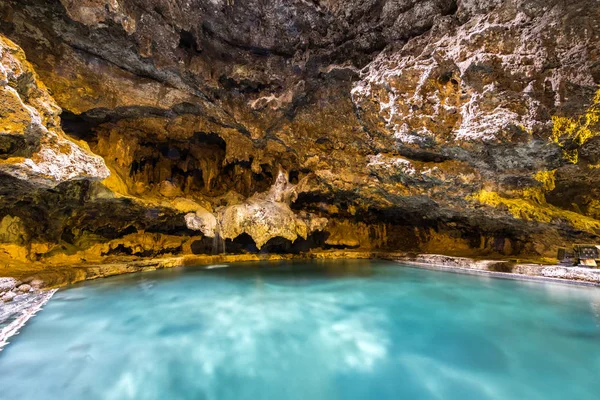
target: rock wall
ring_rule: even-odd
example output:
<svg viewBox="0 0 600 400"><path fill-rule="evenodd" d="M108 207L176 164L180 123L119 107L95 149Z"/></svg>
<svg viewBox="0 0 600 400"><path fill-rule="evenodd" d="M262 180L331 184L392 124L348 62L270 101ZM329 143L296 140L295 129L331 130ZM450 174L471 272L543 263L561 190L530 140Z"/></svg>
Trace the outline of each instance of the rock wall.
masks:
<svg viewBox="0 0 600 400"><path fill-rule="evenodd" d="M61 129L59 117L61 110L49 94L32 67L26 60L23 51L16 45L5 37L0 37L0 116L2 124L0 128L0 142L1 156L0 173L40 186L51 187L66 181L81 179L105 179L109 174L103 160L90 152L86 143L77 143L67 137Z"/></svg>
<svg viewBox="0 0 600 400"><path fill-rule="evenodd" d="M97 262L115 257L151 257L160 255L210 252L220 241L227 251L295 252L319 249L376 249L459 254L554 255L558 245L597 240L600 231L600 5L597 1L521 0L275 0L271 1L163 0L5 0L0 3L0 222L0 259L9 266L31 262Z"/></svg>

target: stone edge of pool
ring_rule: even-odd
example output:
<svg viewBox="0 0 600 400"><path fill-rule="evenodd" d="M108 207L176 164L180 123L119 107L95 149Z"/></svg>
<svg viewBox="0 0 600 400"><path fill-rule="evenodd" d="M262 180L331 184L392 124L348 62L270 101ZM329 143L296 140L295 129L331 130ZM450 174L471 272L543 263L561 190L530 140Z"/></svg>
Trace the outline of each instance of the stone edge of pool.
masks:
<svg viewBox="0 0 600 400"><path fill-rule="evenodd" d="M381 252L336 250L298 254L231 254L209 255L192 255L136 260L123 259L111 263L97 264L56 265L39 266L25 271L4 271L10 278L0 278L0 280L12 280L18 282L14 289L3 288L0 281L0 308L2 304L2 297L11 290L17 293L17 285L31 286L37 291L42 287L47 289L56 288L84 281L124 274L185 266L260 261L312 260L339 259L379 259L438 269L453 269L457 272L484 274L500 277L510 277L518 279L544 278L545 281L564 281L568 283L600 285L600 269L593 269L582 267L569 267L562 265L549 265L514 262L504 259L481 259L433 254L413 254L401 252ZM510 272L504 272L505 266L510 266Z"/></svg>
<svg viewBox="0 0 600 400"><path fill-rule="evenodd" d="M9 342L9 338L18 334L21 328L46 304L58 289L49 289L51 290L40 291L20 295L15 297L10 303L0 304L0 338L0 353Z"/></svg>
<svg viewBox="0 0 600 400"><path fill-rule="evenodd" d="M510 263L506 260L479 260L462 257L457 257L433 254L421 254L412 256L397 256L387 257L383 254L380 258L421 268L483 276L487 276L506 279L559 283L583 286L593 286L600 287L600 269L594 269L582 267L575 267L560 265L547 265L527 263L511 265L512 272L504 272L492 270L500 264Z"/></svg>

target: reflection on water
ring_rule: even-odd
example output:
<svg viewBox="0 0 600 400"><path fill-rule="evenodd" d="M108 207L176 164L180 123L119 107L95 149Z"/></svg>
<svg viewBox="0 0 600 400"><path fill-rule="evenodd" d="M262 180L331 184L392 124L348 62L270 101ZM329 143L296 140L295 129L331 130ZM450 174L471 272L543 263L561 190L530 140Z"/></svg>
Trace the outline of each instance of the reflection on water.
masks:
<svg viewBox="0 0 600 400"><path fill-rule="evenodd" d="M509 281L399 267L393 263L368 261L324 261L308 263L296 262L231 264L228 268L186 268L123 276L81 284L60 292L0 356L0 399L341 399L596 399L600 388L600 290L560 285Z"/></svg>
<svg viewBox="0 0 600 400"><path fill-rule="evenodd" d="M226 268L230 266L229 264L216 264L212 265L209 265L205 268L209 270L212 269Z"/></svg>

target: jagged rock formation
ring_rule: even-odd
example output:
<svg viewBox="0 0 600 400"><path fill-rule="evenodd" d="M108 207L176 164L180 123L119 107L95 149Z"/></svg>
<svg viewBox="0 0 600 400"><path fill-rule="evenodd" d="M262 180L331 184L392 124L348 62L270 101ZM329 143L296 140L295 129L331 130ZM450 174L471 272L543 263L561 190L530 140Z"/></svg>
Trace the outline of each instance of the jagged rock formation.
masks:
<svg viewBox="0 0 600 400"><path fill-rule="evenodd" d="M67 138L60 127L58 114L60 110L31 66L25 59L23 51L8 39L0 37L0 104L0 116L2 123L0 127L0 146L2 158L0 172L42 186L53 186L66 181L77 179L102 179L108 177L109 173L102 159L92 154L86 144L78 144Z"/></svg>
<svg viewBox="0 0 600 400"><path fill-rule="evenodd" d="M555 0L313 0L269 1L202 0L180 1L156 0L4 0L0 3L2 50L2 94L0 145L0 241L10 260L56 262L96 261L113 256L151 256L189 252L210 252L210 238L218 234L227 241L228 251L304 251L317 248L364 248L473 254L554 255L556 245L597 239L600 232L600 47L600 5L594 0L563 1ZM293 196L277 200L273 194L285 186ZM30 67L12 40L21 47L34 67ZM15 58L26 72L15 71Z"/></svg>
<svg viewBox="0 0 600 400"><path fill-rule="evenodd" d="M324 230L328 219L315 217L304 212L294 213L289 206L297 197L298 188L289 182L287 174L280 172L271 188L268 192L256 194L243 203L226 207L219 214L218 223L220 227L221 236L226 239L234 239L244 233L250 236L254 241L258 249L265 245L268 241L274 238L282 238L294 242L299 237L306 240L311 233Z"/></svg>

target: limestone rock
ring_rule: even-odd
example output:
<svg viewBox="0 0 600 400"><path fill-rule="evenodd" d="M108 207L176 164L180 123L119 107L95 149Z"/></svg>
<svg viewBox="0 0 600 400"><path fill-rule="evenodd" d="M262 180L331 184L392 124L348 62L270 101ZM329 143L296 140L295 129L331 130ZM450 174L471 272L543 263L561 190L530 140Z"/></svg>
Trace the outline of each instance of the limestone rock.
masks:
<svg viewBox="0 0 600 400"><path fill-rule="evenodd" d="M279 237L284 238L293 242L299 237L306 239L309 234L317 230L322 230L327 221L323 218L317 218L309 215L301 216L294 213L288 204L296 198L296 186L288 183L287 174L281 170L272 188L267 192L254 195L243 204L228 207L219 213L219 224L222 237L228 239L236 238L243 233L247 233L254 241L259 249L272 238Z"/></svg>
<svg viewBox="0 0 600 400"><path fill-rule="evenodd" d="M160 194L166 197L172 198L177 197L182 195L182 192L171 182L166 180L162 182L161 182L160 186L159 191Z"/></svg>
<svg viewBox="0 0 600 400"><path fill-rule="evenodd" d="M11 291L12 289L16 287L19 282L19 281L13 278L7 277L0 277L0 293Z"/></svg>
<svg viewBox="0 0 600 400"><path fill-rule="evenodd" d="M10 292L6 292L2 297L1 300L5 302L9 302L13 300L17 295L12 291L8 291Z"/></svg>
<svg viewBox="0 0 600 400"><path fill-rule="evenodd" d="M40 82L34 70L26 60L23 51L11 41L0 35L0 100L2 105L0 109L0 156L3 160L0 164L0 171L21 179L42 185L51 186L72 179L90 178L105 179L109 173L102 159L92 154L86 144L78 144L66 138L59 124L60 109L48 93L44 84Z"/></svg>
<svg viewBox="0 0 600 400"><path fill-rule="evenodd" d="M34 279L29 282L29 284L30 286L35 289L40 289L46 286L44 281L43 281L39 279Z"/></svg>
<svg viewBox="0 0 600 400"><path fill-rule="evenodd" d="M31 291L32 289L33 288L29 285L27 284L23 284L19 286L18 289L20 292L27 293Z"/></svg>
<svg viewBox="0 0 600 400"><path fill-rule="evenodd" d="M194 230L201 231L204 236L213 238L216 235L217 221L216 217L213 214L202 208L198 210L194 213L189 213L185 215L185 220L188 228Z"/></svg>

